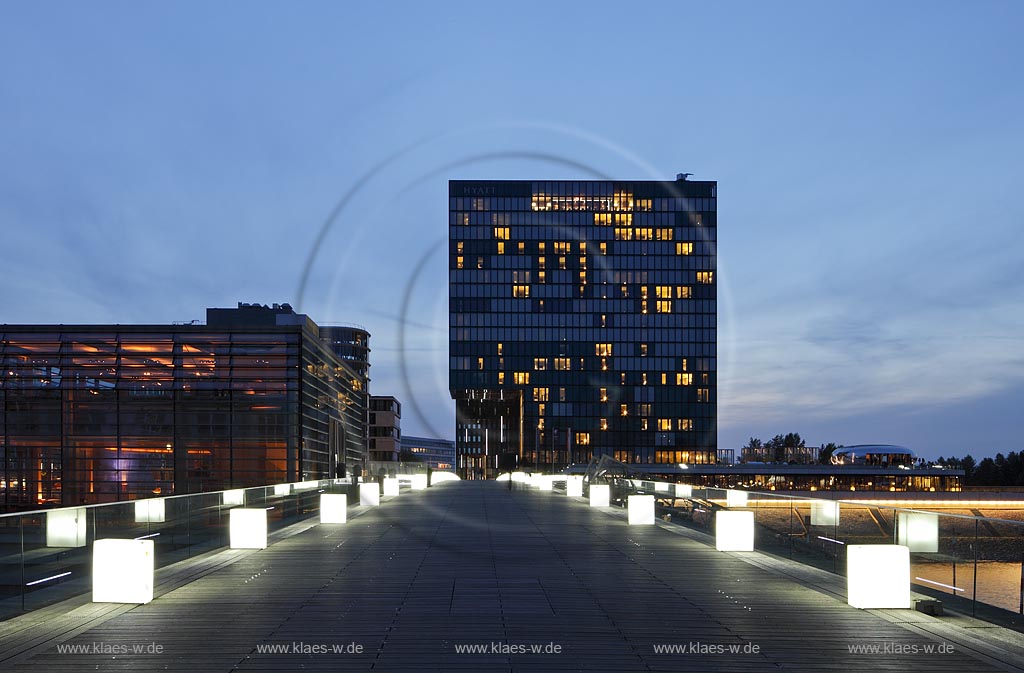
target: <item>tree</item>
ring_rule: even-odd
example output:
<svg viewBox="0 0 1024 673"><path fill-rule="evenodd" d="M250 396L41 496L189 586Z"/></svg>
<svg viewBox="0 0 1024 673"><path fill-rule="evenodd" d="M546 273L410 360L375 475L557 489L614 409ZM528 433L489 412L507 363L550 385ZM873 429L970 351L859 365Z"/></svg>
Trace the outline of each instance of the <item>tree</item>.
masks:
<svg viewBox="0 0 1024 673"><path fill-rule="evenodd" d="M830 443L823 445L819 451L819 462L823 464L830 464L832 455L839 447L835 443Z"/></svg>

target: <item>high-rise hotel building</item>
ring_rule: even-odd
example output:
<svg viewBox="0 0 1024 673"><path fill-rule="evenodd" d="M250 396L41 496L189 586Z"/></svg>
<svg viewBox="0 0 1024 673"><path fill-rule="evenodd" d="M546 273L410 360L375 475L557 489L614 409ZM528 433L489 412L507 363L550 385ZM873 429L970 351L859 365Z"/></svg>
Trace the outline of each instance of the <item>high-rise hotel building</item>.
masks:
<svg viewBox="0 0 1024 673"><path fill-rule="evenodd" d="M491 477L515 454L520 465L555 470L605 454L627 463L713 463L716 455L716 181L689 181L682 176L676 181L457 181L449 182L450 307L450 392L456 403L457 470L465 477Z"/></svg>

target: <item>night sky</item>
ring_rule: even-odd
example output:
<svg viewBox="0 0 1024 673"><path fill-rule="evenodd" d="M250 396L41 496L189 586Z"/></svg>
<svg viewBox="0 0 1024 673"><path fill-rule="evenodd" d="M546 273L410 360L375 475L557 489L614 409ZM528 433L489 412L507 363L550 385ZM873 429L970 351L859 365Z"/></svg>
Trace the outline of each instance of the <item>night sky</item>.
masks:
<svg viewBox="0 0 1024 673"><path fill-rule="evenodd" d="M205 306L289 302L319 323L354 322L371 330L373 394L395 394L406 404L403 433L452 435L455 423L447 389L447 180L451 179L672 179L679 171L719 183L719 443L736 449L751 437L798 431L811 443L898 443L928 456L1020 450L1020 411L1024 406L1024 205L1024 76L1024 2L536 3L5 3L0 12L0 323L162 323L203 318Z"/></svg>

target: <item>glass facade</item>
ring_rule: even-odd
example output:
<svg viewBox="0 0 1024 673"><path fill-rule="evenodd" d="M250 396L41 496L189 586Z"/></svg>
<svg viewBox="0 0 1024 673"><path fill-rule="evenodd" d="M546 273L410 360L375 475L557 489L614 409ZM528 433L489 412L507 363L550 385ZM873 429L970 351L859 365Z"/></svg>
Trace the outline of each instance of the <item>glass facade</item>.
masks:
<svg viewBox="0 0 1024 673"><path fill-rule="evenodd" d="M360 393L366 382L336 356L320 338L315 325L305 319L292 325L250 327L185 325L135 326L0 326L0 508L12 510L54 505L88 504L173 494L334 477L338 463L361 464L365 459L366 409Z"/></svg>
<svg viewBox="0 0 1024 673"><path fill-rule="evenodd" d="M716 454L716 242L717 182L617 181L453 181L449 182L450 307L450 392L456 403L457 470L466 478L494 476L504 455L517 454L520 465L554 470L604 454L626 463L715 463Z"/></svg>
<svg viewBox="0 0 1024 673"><path fill-rule="evenodd" d="M407 451L419 460L426 462L431 468L436 470L455 471L455 444L450 440L405 436L402 440L401 445L403 453Z"/></svg>

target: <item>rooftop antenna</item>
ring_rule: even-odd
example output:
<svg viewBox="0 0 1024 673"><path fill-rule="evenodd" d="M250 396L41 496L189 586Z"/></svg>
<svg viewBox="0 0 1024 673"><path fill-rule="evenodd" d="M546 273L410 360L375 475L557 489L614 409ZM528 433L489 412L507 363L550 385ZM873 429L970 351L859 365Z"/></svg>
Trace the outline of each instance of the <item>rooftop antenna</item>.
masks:
<svg viewBox="0 0 1024 673"><path fill-rule="evenodd" d="M693 175L693 173L678 173L677 176L677 181L687 181L689 177Z"/></svg>

